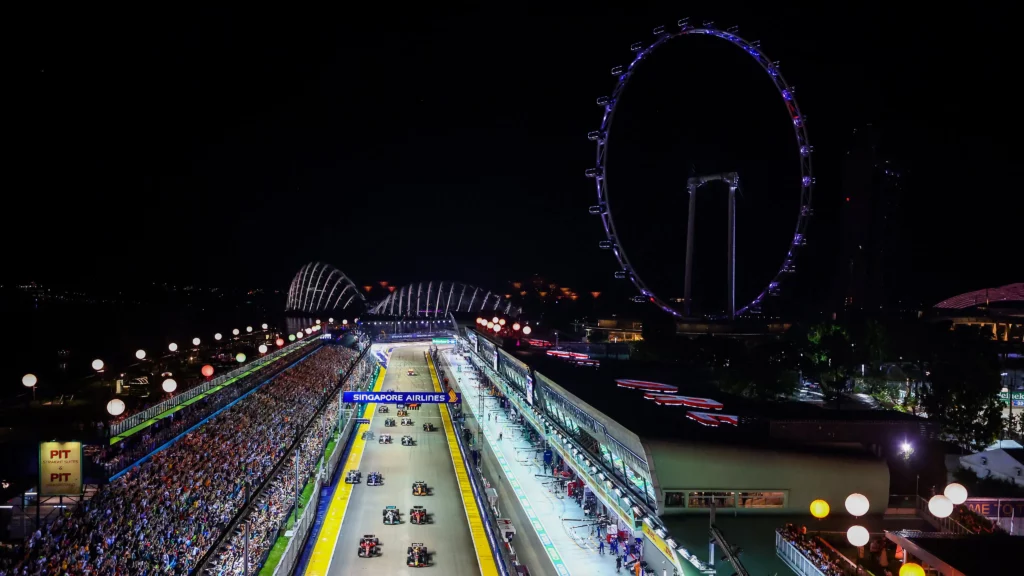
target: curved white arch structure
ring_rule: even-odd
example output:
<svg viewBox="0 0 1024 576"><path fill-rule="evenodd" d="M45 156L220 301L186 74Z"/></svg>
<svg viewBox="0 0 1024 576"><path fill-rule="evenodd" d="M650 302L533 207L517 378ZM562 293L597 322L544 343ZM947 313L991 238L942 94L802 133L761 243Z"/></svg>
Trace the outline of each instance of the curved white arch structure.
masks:
<svg viewBox="0 0 1024 576"><path fill-rule="evenodd" d="M330 265L319 262L311 262L299 269L290 286L285 311L297 311L311 313L345 309L355 300L365 301L365 297L345 274Z"/></svg>
<svg viewBox="0 0 1024 576"><path fill-rule="evenodd" d="M459 282L442 281L410 284L396 289L370 309L371 313L388 316L438 318L445 318L449 313L462 312L498 312L506 316L517 317L523 312L521 307L513 305L512 301L499 294Z"/></svg>

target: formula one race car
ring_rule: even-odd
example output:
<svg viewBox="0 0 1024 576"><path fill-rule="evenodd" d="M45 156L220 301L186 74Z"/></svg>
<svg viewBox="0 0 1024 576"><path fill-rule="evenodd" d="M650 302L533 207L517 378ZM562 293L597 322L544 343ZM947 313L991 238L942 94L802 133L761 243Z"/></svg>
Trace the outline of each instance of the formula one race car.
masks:
<svg viewBox="0 0 1024 576"><path fill-rule="evenodd" d="M379 472L369 472L367 479L367 486L379 486L383 485L383 481L382 476Z"/></svg>
<svg viewBox="0 0 1024 576"><path fill-rule="evenodd" d="M424 481L415 481L412 486L412 495L417 496L426 496L430 495L431 490Z"/></svg>
<svg viewBox="0 0 1024 576"><path fill-rule="evenodd" d="M400 513L397 508L397 506L386 506L383 512L383 523L386 525L393 525L401 523L400 517Z"/></svg>
<svg viewBox="0 0 1024 576"><path fill-rule="evenodd" d="M378 413L388 413L389 411L389 407L385 405L382 405L378 407Z"/></svg>
<svg viewBox="0 0 1024 576"><path fill-rule="evenodd" d="M365 440L372 440L374 437L374 433L371 431L367 431L363 432L362 437Z"/></svg>
<svg viewBox="0 0 1024 576"><path fill-rule="evenodd" d="M410 567L424 567L429 566L430 559L427 549L423 543L412 543L407 552L407 565Z"/></svg>
<svg viewBox="0 0 1024 576"><path fill-rule="evenodd" d="M410 521L414 524L426 524L430 523L429 515L423 506L413 506L409 513Z"/></svg>
<svg viewBox="0 0 1024 576"><path fill-rule="evenodd" d="M346 473L345 482L351 484L355 484L361 482L361 475L360 471L354 469L350 470Z"/></svg>
<svg viewBox="0 0 1024 576"><path fill-rule="evenodd" d="M397 424L396 423L394 418L387 418L385 421L385 426L388 427L393 427Z"/></svg>
<svg viewBox="0 0 1024 576"><path fill-rule="evenodd" d="M379 539L371 534L363 536L359 541L358 556L364 558L368 558L380 555Z"/></svg>
<svg viewBox="0 0 1024 576"><path fill-rule="evenodd" d="M408 414L408 411L405 409L398 409L397 411L397 415L400 417L409 415Z"/></svg>
<svg viewBox="0 0 1024 576"><path fill-rule="evenodd" d="M413 410L419 410L420 406L421 405L417 403L413 403L408 405L408 409Z"/></svg>
<svg viewBox="0 0 1024 576"><path fill-rule="evenodd" d="M392 438L391 434L381 434L378 439L379 444L391 444L392 442Z"/></svg>
<svg viewBox="0 0 1024 576"><path fill-rule="evenodd" d="M407 435L406 435L402 437L401 442L402 446L415 446L415 442L411 436Z"/></svg>
<svg viewBox="0 0 1024 576"><path fill-rule="evenodd" d="M436 431L437 429L435 425L431 423L424 423L422 427L424 431L433 432L431 431Z"/></svg>
<svg viewBox="0 0 1024 576"><path fill-rule="evenodd" d="M415 370L413 369L408 369L407 371L407 375L410 376L416 376L417 374Z"/></svg>
<svg viewBox="0 0 1024 576"><path fill-rule="evenodd" d="M405 426L409 426L413 425L413 420L410 418L402 418L401 421L401 425Z"/></svg>

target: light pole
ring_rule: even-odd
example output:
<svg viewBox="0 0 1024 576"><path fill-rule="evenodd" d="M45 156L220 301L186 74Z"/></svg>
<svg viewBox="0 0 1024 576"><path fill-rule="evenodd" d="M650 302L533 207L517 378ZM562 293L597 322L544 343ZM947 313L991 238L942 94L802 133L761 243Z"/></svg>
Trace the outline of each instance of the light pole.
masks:
<svg viewBox="0 0 1024 576"><path fill-rule="evenodd" d="M33 374L29 373L24 375L22 379L22 382L24 386L31 388L33 396L33 403L36 398L36 386L38 382L38 378Z"/></svg>

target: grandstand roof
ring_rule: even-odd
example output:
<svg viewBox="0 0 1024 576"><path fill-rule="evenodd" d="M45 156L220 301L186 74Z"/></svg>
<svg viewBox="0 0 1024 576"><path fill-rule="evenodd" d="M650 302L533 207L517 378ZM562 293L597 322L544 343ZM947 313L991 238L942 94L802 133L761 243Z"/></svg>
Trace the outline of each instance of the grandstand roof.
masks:
<svg viewBox="0 0 1024 576"><path fill-rule="evenodd" d="M1001 303L1024 303L1024 283L1015 283L999 287L988 288L965 293L944 300L934 305L936 309L959 310Z"/></svg>

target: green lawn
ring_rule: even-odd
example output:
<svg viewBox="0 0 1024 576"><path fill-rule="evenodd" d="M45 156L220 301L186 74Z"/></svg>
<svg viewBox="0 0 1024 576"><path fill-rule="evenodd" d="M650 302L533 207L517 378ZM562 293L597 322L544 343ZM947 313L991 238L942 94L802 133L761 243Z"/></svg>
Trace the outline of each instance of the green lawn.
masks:
<svg viewBox="0 0 1024 576"><path fill-rule="evenodd" d="M273 546L264 565L259 572L259 576L272 576L274 571L279 563L291 538L284 534L292 528L297 520L297 510L290 515ZM299 497L300 505L300 510L305 510L312 496L315 482L315 477L307 482ZM332 437L325 448L324 458L329 458L333 452L338 441Z"/></svg>

